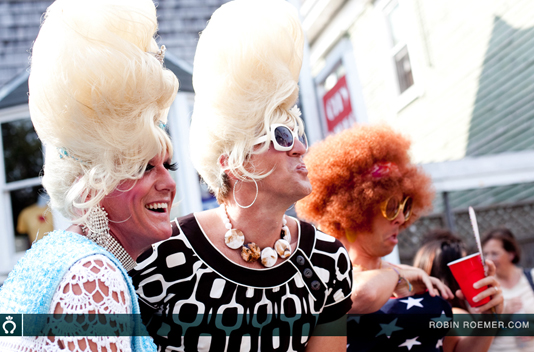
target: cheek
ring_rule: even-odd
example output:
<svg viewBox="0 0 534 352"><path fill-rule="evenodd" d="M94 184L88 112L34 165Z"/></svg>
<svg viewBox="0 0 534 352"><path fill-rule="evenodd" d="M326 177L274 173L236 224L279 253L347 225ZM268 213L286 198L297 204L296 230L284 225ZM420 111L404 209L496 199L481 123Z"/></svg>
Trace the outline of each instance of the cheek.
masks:
<svg viewBox="0 0 534 352"><path fill-rule="evenodd" d="M388 231L388 230L390 226L390 222L381 215L382 214L378 215L379 214L375 215L372 221L372 227L371 225L372 233L376 235L380 235Z"/></svg>
<svg viewBox="0 0 534 352"><path fill-rule="evenodd" d="M121 184L119 188L109 195L115 197L115 202L122 202L122 207L127 207L133 205L146 195L147 195L150 188L148 180L146 178L142 178L136 182L132 180L133 181L127 181Z"/></svg>

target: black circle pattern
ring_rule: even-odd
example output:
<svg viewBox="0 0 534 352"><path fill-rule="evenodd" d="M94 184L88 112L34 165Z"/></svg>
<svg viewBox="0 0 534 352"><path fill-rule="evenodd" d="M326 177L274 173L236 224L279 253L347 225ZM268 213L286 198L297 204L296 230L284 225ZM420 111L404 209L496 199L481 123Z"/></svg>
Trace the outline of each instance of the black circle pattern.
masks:
<svg viewBox="0 0 534 352"><path fill-rule="evenodd" d="M143 320L160 351L170 350L177 351L232 351L236 350L269 351L303 351L316 325L337 320L347 313L351 306L352 266L347 252L340 242L304 222L300 222L299 246L289 259L275 267L263 269L250 269L231 262L212 246L192 214L173 221L173 236L169 239L155 244L150 251L142 255L143 260L131 273L139 297Z"/></svg>

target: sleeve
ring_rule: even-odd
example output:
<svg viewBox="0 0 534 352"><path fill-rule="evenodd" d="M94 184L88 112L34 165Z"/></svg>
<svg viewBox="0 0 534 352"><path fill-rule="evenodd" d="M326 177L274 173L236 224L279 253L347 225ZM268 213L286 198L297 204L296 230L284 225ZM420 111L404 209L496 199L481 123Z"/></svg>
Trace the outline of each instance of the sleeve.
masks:
<svg viewBox="0 0 534 352"><path fill-rule="evenodd" d="M166 289L165 270L162 270L166 263L162 260L165 256L159 256L159 248L161 243L157 243L138 257L138 265L129 273L132 278L132 282L135 288L138 299L142 321L150 335L154 338L156 343L158 338L156 333L162 325L162 314L161 309L166 293ZM168 246L163 246L163 248L168 248Z"/></svg>
<svg viewBox="0 0 534 352"><path fill-rule="evenodd" d="M325 324L337 320L346 314L350 309L352 305L352 298L351 298L353 279L352 272L352 265L349 255L347 251L340 241L319 231L316 231L316 247L313 256L317 258L316 271L318 272L328 288L326 302L319 318L318 324Z"/></svg>
<svg viewBox="0 0 534 352"><path fill-rule="evenodd" d="M195 253L182 236L173 236L169 239L153 244L151 249L142 255L142 259L130 273L138 297L142 320L158 348L163 351L173 341L179 340L183 333L181 325L175 323L173 314L175 302L184 300L192 294L197 283L194 278L201 262L196 260Z"/></svg>
<svg viewBox="0 0 534 352"><path fill-rule="evenodd" d="M92 255L78 261L67 271L53 297L50 313L55 315L62 314L76 314L76 320L67 322L67 318L61 323L53 323L49 328L53 335L58 337L48 337L47 345L56 347L59 351L65 349L79 351L115 351L124 352L131 351L131 337L124 330L125 326L116 320L122 316L132 314L132 304L127 284L121 272L113 262L104 255ZM72 330L74 325L87 332L87 336L81 337L77 334L73 335ZM98 316L99 322L105 324L94 326L94 314L103 314Z"/></svg>

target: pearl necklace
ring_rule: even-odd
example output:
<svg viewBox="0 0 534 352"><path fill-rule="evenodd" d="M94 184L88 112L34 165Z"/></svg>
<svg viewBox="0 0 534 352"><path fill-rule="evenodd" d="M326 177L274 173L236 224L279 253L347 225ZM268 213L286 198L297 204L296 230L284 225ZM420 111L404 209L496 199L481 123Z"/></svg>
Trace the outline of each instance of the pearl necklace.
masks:
<svg viewBox="0 0 534 352"><path fill-rule="evenodd" d="M225 204L221 204L222 214L222 219L225 226L228 231L225 234L225 242L228 247L232 249L237 249L241 248L241 256L244 261L251 263L261 258L262 265L266 267L272 267L276 263L277 255L281 258L288 258L291 254L291 245L290 247L291 235L287 225L287 221L284 214L282 222L282 227L279 239L274 243L274 249L271 247L266 247L262 250L253 242L245 243L245 238L243 232L237 229L233 229L229 218L227 212Z"/></svg>

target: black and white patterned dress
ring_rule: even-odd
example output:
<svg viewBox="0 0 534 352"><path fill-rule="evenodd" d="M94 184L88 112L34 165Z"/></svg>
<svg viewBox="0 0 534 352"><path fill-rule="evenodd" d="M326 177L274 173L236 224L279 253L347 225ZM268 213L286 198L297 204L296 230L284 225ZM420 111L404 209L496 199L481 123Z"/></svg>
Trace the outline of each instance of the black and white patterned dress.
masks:
<svg viewBox="0 0 534 352"><path fill-rule="evenodd" d="M347 251L338 240L317 230L310 224L297 221L300 233L298 247L287 260L271 268L251 269L228 260L216 249L203 232L194 215L189 215L173 221L173 237L153 245L153 250L143 255L139 264L131 273L139 297L143 320L160 351L303 351L316 325L331 322L344 316L351 307L352 267Z"/></svg>

